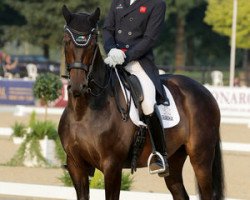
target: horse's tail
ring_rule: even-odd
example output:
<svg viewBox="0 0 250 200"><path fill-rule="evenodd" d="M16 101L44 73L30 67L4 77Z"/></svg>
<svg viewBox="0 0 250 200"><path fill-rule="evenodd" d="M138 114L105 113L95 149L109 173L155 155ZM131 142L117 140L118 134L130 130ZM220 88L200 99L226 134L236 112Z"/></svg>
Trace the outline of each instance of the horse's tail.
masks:
<svg viewBox="0 0 250 200"><path fill-rule="evenodd" d="M219 200L224 199L224 174L222 158L221 147L221 143L220 139L219 139L216 144L215 149L215 155L213 164L212 169L212 180L214 194L214 198L215 200Z"/></svg>

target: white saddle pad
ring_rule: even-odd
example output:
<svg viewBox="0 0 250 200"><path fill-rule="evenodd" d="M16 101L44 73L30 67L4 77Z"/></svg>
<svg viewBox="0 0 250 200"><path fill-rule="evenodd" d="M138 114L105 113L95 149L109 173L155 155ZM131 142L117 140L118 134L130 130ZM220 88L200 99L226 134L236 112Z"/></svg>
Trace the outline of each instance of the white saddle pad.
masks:
<svg viewBox="0 0 250 200"><path fill-rule="evenodd" d="M168 106L162 105L158 105L158 108L161 114L163 125L164 128L169 128L173 127L178 124L180 120L180 116L177 109L175 102L172 95L168 89L168 88L164 86L165 91L168 98L170 102L170 105Z"/></svg>
<svg viewBox="0 0 250 200"><path fill-rule="evenodd" d="M170 106L160 105L158 105L158 108L160 112L163 125L164 128L169 128L173 127L179 123L180 119L180 117L175 103L172 95L168 89L164 86L167 96L170 102ZM146 126L144 122L140 121L139 116L139 114L137 108L136 108L133 100L131 100L130 117L133 123L137 126ZM127 96L131 96L130 95L129 91L127 91L129 95Z"/></svg>
<svg viewBox="0 0 250 200"><path fill-rule="evenodd" d="M172 95L166 86L164 86L165 91L170 103L170 105L168 106L162 105L158 105L158 108L160 112L162 121L163 123L163 128L169 128L173 127L179 123L180 119L180 117L175 103ZM131 97L131 103L129 115L132 122L137 126L146 126L146 124L139 119L139 113L136 107L135 106L133 99ZM121 86L126 101L129 101L126 99L125 90L126 90L127 96L129 100L130 98L130 91L129 91L126 89L125 89L120 79L120 78L116 68L115 71Z"/></svg>

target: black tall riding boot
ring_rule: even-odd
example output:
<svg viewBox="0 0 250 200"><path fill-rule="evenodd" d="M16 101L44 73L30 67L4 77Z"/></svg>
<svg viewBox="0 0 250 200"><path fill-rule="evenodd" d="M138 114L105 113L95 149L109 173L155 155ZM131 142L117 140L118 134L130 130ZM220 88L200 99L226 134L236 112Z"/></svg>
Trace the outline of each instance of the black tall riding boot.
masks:
<svg viewBox="0 0 250 200"><path fill-rule="evenodd" d="M146 123L150 132L151 137L153 144L153 151L156 151L155 150L161 154L165 163L165 171L157 174L162 177L170 175L169 174L169 166L167 160L166 145L164 132L162 124L159 117L160 113L159 114L158 108L155 107L154 112L150 115L145 116L146 118ZM156 154L155 154L151 161L149 165L150 170L153 171L157 171L162 169L164 165L163 165L162 161L158 155ZM154 155L155 152L153 152Z"/></svg>

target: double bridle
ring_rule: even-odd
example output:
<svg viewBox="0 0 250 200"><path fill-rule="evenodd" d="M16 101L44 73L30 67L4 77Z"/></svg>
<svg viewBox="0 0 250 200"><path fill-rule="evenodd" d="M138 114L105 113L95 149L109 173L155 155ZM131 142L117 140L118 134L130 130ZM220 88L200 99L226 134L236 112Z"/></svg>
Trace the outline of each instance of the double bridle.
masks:
<svg viewBox="0 0 250 200"><path fill-rule="evenodd" d="M75 46L79 48L83 48L88 47L94 35L97 39L98 32L96 29L97 28L90 29L92 30L88 33L85 33L77 31L65 25L64 30L67 34L68 33ZM86 64L81 62L67 63L66 64L68 72L72 69L81 69L86 71L87 72L92 71L89 69L92 69L97 52L97 40L96 38L95 44L95 48L94 55L92 59L91 64L89 65Z"/></svg>
<svg viewBox="0 0 250 200"><path fill-rule="evenodd" d="M94 54L90 65L85 64L80 62L68 63L66 63L67 66L68 75L70 71L72 69L80 69L86 71L87 84L85 88L81 88L84 93L89 93L93 96L97 97L100 96L109 85L111 81L112 74L112 70L110 68L109 71L109 76L106 83L103 85L97 82L92 75L92 72L97 53L98 48L97 39L98 31L94 28L88 33L87 34L82 32L77 31L67 26L65 26L64 31L68 33L75 46L79 48L84 48L88 47L94 35L96 37ZM120 105L118 97L118 93L115 88L114 90L117 107L119 111L122 115L122 120L127 121L129 115L129 111L131 99L129 102L126 109L122 108L121 103ZM90 86L90 83L94 84L94 85L101 90L98 93L93 91ZM69 75L66 76L69 80L70 79Z"/></svg>
<svg viewBox="0 0 250 200"><path fill-rule="evenodd" d="M66 64L68 75L64 75L63 77L69 79L70 79L70 77L69 73L71 69L77 69L84 70L87 74L86 76L88 85L85 91L89 92L91 95L96 96L100 96L103 91L107 88L110 82L111 76L111 72L110 74L107 83L103 86L96 81L92 76L92 72L98 49L97 38L98 34L98 30L95 28L93 28L87 33L80 32L71 28L65 25L64 30L67 34L68 33L75 46L79 48L85 48L89 46L93 38L94 35L95 37L95 47L94 54L92 58L91 62L89 65L81 62L67 63ZM93 93L92 90L89 85L90 82L94 84L99 88L102 90L98 93Z"/></svg>

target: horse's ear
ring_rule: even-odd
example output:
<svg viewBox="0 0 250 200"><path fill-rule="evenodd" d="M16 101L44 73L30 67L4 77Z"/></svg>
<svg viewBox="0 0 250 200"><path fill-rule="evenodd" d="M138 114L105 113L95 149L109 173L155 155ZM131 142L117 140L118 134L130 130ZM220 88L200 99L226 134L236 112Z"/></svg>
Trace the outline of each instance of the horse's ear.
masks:
<svg viewBox="0 0 250 200"><path fill-rule="evenodd" d="M89 16L89 20L95 24L97 23L100 17L100 8L99 7L95 10L96 11Z"/></svg>
<svg viewBox="0 0 250 200"><path fill-rule="evenodd" d="M66 5L63 5L62 9L62 13L65 19L67 24L69 24L70 20L71 22L71 17L72 15L70 11L68 9Z"/></svg>

